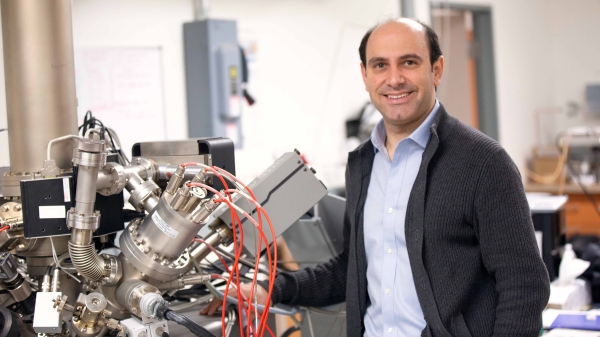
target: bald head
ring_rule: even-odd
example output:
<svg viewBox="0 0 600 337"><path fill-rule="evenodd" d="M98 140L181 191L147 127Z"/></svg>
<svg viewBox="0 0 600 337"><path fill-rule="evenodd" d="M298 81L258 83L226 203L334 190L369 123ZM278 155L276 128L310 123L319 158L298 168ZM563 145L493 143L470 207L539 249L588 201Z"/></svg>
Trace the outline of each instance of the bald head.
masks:
<svg viewBox="0 0 600 337"><path fill-rule="evenodd" d="M369 29L362 39L359 48L359 55L362 63L366 68L367 62L366 57L368 41L373 32L387 25L396 25L400 24L406 26L407 29L417 32L423 32L423 37L426 41L428 46L430 62L432 66L442 55L437 35L433 29L427 25L417 20L408 18L395 18L393 19L389 19L378 24Z"/></svg>

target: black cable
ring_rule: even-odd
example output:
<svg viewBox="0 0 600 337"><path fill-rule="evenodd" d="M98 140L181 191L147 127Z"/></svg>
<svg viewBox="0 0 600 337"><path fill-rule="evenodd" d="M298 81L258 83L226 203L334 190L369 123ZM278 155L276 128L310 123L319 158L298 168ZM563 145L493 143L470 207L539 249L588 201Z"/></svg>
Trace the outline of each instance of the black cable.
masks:
<svg viewBox="0 0 600 337"><path fill-rule="evenodd" d="M281 336L282 337L288 337L292 335L293 333L302 330L297 326L292 326L284 332Z"/></svg>
<svg viewBox="0 0 600 337"><path fill-rule="evenodd" d="M165 331L163 331L161 337L170 337L169 333L168 333Z"/></svg>
<svg viewBox="0 0 600 337"><path fill-rule="evenodd" d="M218 337L213 334L187 317L170 310L167 306L163 304L157 308L157 315L166 319L174 322L185 327L196 336L203 337Z"/></svg>
<svg viewBox="0 0 600 337"><path fill-rule="evenodd" d="M107 130L106 130L109 136L109 138L114 149L125 159L127 165L128 163L129 165L130 161L126 155L124 153L121 148L117 149L114 142L112 132L107 127Z"/></svg>
<svg viewBox="0 0 600 337"><path fill-rule="evenodd" d="M195 335L201 337L217 337L184 315L179 314L173 311L168 311L164 314L166 319L171 320L187 328L191 332Z"/></svg>

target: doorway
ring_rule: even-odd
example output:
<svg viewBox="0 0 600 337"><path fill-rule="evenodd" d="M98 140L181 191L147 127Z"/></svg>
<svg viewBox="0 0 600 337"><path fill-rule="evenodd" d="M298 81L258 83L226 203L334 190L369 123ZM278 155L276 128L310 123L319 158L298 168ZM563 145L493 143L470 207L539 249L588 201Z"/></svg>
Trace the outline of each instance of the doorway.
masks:
<svg viewBox="0 0 600 337"><path fill-rule="evenodd" d="M437 32L445 61L445 71L442 83L438 88L437 97L451 114L466 124L470 125L498 141L497 103L492 26L492 12L491 7L453 4L446 2L431 2L432 28Z"/></svg>

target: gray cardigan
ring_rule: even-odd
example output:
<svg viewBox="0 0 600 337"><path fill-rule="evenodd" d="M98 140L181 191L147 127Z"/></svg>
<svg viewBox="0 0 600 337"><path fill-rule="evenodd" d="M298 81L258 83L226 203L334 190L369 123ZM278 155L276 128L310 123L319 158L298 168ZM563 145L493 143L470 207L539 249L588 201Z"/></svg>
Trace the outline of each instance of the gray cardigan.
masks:
<svg viewBox="0 0 600 337"><path fill-rule="evenodd" d="M421 336L538 336L542 325L541 315L549 296L549 278L537 248L531 217L518 170L508 155L498 143L449 115L442 105L430 129L431 136L424 152L422 162L409 199L406 220L406 236L408 253L417 293L427 324ZM344 227L345 248L343 253L324 264L295 272L278 274L274 286L272 302L305 306L322 306L347 301L347 332L349 337L362 337L364 332L363 317L370 302L367 294L366 263L363 230L363 212L374 156L373 144L368 140L349 154L346 176L347 203Z"/></svg>

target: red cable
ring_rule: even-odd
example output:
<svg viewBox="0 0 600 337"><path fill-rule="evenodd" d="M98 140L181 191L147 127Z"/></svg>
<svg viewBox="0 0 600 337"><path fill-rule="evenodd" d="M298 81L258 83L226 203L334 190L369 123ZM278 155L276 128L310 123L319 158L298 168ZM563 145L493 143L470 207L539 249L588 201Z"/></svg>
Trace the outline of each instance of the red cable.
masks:
<svg viewBox="0 0 600 337"><path fill-rule="evenodd" d="M11 226L7 225L5 226L1 228L0 227L0 232L6 231L7 230L11 228L9 227Z"/></svg>
<svg viewBox="0 0 600 337"><path fill-rule="evenodd" d="M265 306L265 308L262 319L261 320L261 324L258 326L264 326L266 323L266 318L268 315L269 306ZM273 264L270 250L268 248L267 250L267 257L269 265L269 270L271 275L272 274L271 269ZM259 234L261 235L261 239L265 242L268 242L264 233L262 230L259 230ZM234 208L232 207L227 199L219 199L221 200L217 200L217 202L225 202L231 207L229 208ZM269 303L271 299L267 298L267 303ZM262 336L259 329L259 334L256 336ZM270 223L270 220L267 215L267 219ZM270 285L269 289L272 289L272 285ZM250 307L253 304L249 303ZM257 273L257 270L255 270L255 273ZM235 212L233 214L237 215ZM248 215L245 213L244 211L245 215ZM241 314L240 312L240 316L241 318ZM240 253L239 250L238 253ZM272 276L271 279L273 279ZM238 303L239 305L239 300Z"/></svg>
<svg viewBox="0 0 600 337"><path fill-rule="evenodd" d="M222 171L244 187L252 196L255 207L263 213L268 220L272 236L272 238L275 238L273 227L264 208L257 202L255 197L253 193L250 188L249 188L236 178L229 173L221 169L216 168ZM271 261L269 261L269 276L270 284L268 294L267 303L270 303L270 299L272 292L272 284L273 284L276 272L276 264L277 254L275 256L275 267L273 272L271 269ZM253 294L256 281L256 273L255 273L252 284L250 297L251 299ZM258 213L259 223L260 227L259 230L262 231L262 217L260 213ZM257 256L260 256L261 247L260 245L262 241L259 240L258 250ZM277 240L273 239L273 246L276 254L277 246L276 241ZM265 317L265 320L261 322L260 326L264 328L267 319ZM258 270L258 259L255 267L255 271ZM270 306L266 305L266 312ZM268 241L265 240L265 243L268 247ZM232 190L235 192L237 190ZM259 329L259 333L261 332Z"/></svg>
<svg viewBox="0 0 600 337"><path fill-rule="evenodd" d="M199 242L205 244L212 252L216 254L220 261L223 265L227 272L231 274L231 272L225 260L222 256L214 247L203 240L199 238L196 238L192 239L196 242Z"/></svg>
<svg viewBox="0 0 600 337"><path fill-rule="evenodd" d="M267 324L268 314L277 264L277 247L274 230L271 222L265 210L258 203L252 190L228 172L215 166L215 169L211 168L211 171L221 179L225 186L227 186L220 174L214 170L216 169L224 173L244 187L249 193L254 200L255 206L259 212L258 217L259 223L257 227L262 237L258 241L257 256L260 256L260 249L263 240L268 247L268 241L262 229L262 217L261 212L267 219L273 240L274 255L274 259L271 258L270 249L267 249L268 264L269 270L269 287L264 311L263 315L259 315L260 319L258 336L264 335L265 328L272 334ZM240 278L238 263L241 252L241 247L243 247L243 230L241 230L242 239L240 242L240 248L234 250L237 250L236 259L232 276L236 281L238 293L238 298L240 298L239 282ZM251 300L257 280L259 260L257 258L251 289L250 299L248 301L247 317L250 318L252 310L259 314L252 305ZM224 200L232 210L235 218L242 229L241 223L233 207L227 200ZM234 248L238 248L235 242L235 221L232 221L232 227L234 227ZM224 300L222 319L224 321L225 300ZM227 294L231 279L227 282L226 290ZM242 310L238 300L238 314L241 314L240 310ZM229 198L231 201L231 194L226 189ZM247 331L249 335L250 327Z"/></svg>

